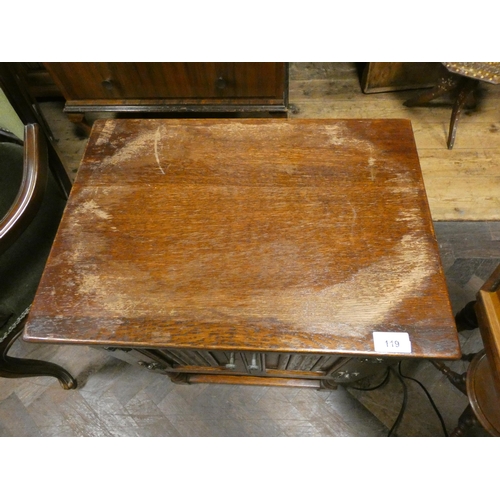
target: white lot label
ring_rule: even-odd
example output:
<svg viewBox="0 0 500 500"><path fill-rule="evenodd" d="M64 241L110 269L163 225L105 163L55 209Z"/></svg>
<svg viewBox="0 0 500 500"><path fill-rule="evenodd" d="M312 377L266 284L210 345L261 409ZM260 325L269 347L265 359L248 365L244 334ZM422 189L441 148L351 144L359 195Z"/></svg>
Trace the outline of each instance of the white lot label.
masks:
<svg viewBox="0 0 500 500"><path fill-rule="evenodd" d="M374 345L374 349L376 352L393 353L411 353L411 343L407 332L373 332Z"/></svg>

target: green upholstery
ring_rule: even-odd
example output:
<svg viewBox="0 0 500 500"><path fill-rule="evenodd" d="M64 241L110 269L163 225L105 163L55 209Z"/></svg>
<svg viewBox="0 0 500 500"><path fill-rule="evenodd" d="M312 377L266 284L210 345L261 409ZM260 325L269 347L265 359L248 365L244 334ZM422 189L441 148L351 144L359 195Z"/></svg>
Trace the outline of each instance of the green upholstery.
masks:
<svg viewBox="0 0 500 500"><path fill-rule="evenodd" d="M22 122L19 118L17 114L10 104L1 88L0 89L0 127L9 131L16 135L19 139L23 139L24 131L24 126Z"/></svg>
<svg viewBox="0 0 500 500"><path fill-rule="evenodd" d="M41 208L29 226L14 244L0 256L0 341L5 337L8 330L19 317L29 306L33 299L65 205L65 200L51 175L48 175L47 189ZM6 214L17 194L22 178L23 154L23 147L19 145L10 143L0 143L0 220Z"/></svg>

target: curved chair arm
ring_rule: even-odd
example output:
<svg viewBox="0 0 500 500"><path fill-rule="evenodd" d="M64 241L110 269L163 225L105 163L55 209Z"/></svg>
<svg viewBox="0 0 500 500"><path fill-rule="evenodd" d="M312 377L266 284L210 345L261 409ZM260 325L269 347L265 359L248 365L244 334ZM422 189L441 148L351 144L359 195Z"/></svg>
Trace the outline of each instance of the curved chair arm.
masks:
<svg viewBox="0 0 500 500"><path fill-rule="evenodd" d="M48 161L46 144L37 124L27 124L24 130L24 153L22 182L18 193L10 209L0 222L0 253L6 250L20 235L28 226L40 208L47 182Z"/></svg>

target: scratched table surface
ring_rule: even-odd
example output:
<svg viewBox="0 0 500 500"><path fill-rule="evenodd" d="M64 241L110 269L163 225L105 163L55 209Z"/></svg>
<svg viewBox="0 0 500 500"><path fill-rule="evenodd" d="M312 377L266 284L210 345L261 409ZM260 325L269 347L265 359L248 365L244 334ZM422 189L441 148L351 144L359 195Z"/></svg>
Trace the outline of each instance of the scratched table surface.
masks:
<svg viewBox="0 0 500 500"><path fill-rule="evenodd" d="M460 351L410 122L405 120L297 120L263 119L197 119L99 120L94 126L23 336L28 341L111 346L258 350L375 356L381 352L375 348L373 332L407 332L410 348L404 357L458 358Z"/></svg>

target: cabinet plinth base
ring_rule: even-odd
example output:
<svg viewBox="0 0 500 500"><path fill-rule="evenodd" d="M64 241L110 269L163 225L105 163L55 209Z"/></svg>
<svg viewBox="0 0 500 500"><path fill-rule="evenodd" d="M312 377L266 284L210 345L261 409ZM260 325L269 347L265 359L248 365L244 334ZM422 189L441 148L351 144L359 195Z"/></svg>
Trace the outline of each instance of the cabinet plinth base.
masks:
<svg viewBox="0 0 500 500"><path fill-rule="evenodd" d="M221 384L243 385L264 386L277 386L299 388L306 388L321 389L322 387L320 380L315 380L288 378L262 377L227 375L192 374L192 375L185 374L187 383L198 383Z"/></svg>

